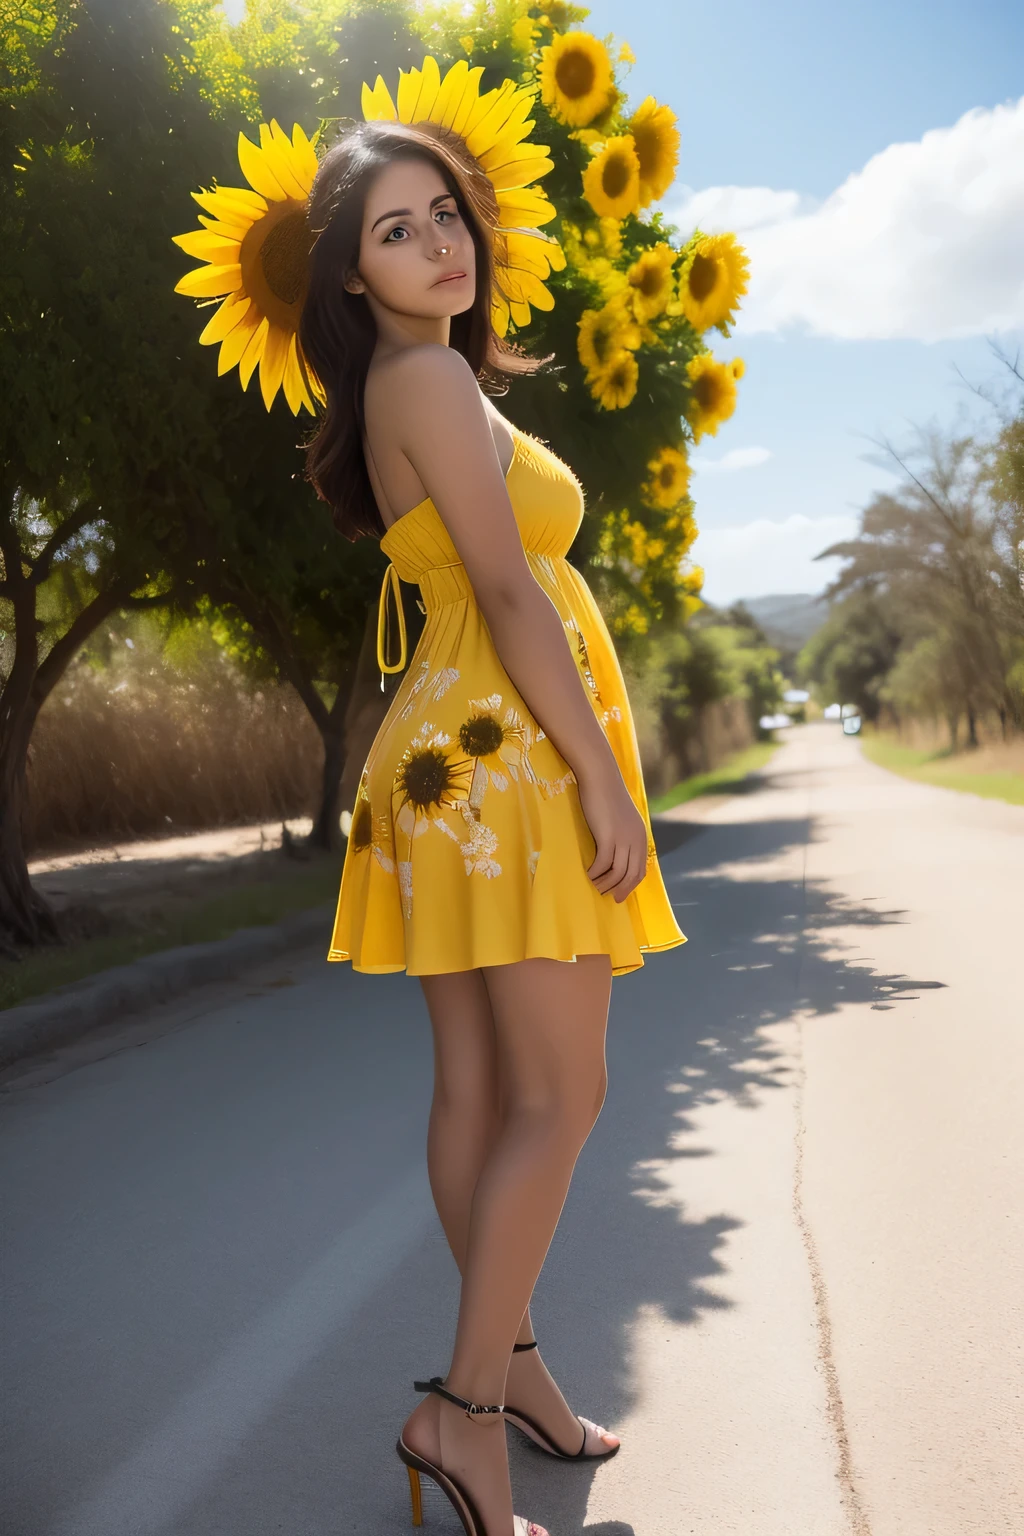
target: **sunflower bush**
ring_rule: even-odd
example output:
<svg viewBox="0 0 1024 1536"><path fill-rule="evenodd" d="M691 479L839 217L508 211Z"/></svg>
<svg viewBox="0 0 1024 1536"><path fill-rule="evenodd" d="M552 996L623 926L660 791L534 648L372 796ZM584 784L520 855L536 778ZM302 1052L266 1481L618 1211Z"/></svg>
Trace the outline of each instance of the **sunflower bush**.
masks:
<svg viewBox="0 0 1024 1536"><path fill-rule="evenodd" d="M586 10L569 4L530 5L526 0L478 0L472 11L445 3L421 12L421 35L436 55L485 65L485 84L510 74L537 91L533 140L548 146L554 168L541 185L558 213L547 229L559 240L568 261L547 280L556 302L551 312L535 311L520 340L536 353L554 355L550 371L512 389L508 409L522 427L541 433L572 463L587 491L590 511L574 550L599 596L611 628L624 640L646 634L653 624L678 622L698 607L703 575L688 559L697 531L689 483L688 450L735 412L741 359L720 359L710 350L710 331L727 338L749 277L745 254L733 235L693 232L684 240L653 206L668 193L676 173L681 140L673 111L651 97L631 104L624 83L634 58L628 46L586 31Z"/></svg>

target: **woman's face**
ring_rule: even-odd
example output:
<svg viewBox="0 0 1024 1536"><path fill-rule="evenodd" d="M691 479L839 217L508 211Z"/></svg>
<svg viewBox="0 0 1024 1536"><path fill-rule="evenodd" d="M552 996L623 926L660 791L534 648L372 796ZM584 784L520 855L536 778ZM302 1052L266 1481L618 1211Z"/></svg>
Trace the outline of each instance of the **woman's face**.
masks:
<svg viewBox="0 0 1024 1536"><path fill-rule="evenodd" d="M358 270L344 281L348 292L365 292L370 301L398 315L426 319L445 319L464 312L473 305L476 288L476 254L472 236L438 167L423 158L400 158L377 175L367 194L362 227Z"/></svg>

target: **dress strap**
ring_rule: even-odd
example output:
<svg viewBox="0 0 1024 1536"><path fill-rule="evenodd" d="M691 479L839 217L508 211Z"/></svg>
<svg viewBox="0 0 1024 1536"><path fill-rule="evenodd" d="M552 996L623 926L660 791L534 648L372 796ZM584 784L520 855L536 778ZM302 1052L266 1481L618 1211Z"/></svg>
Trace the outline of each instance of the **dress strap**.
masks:
<svg viewBox="0 0 1024 1536"><path fill-rule="evenodd" d="M387 566L381 587L378 608L377 647L377 662L382 674L381 686L383 691L385 673L391 674L403 671L407 662L407 636L404 611L401 596L400 579L393 562ZM387 659L388 603L389 592L393 594L398 616L399 646L399 660L395 665L389 665Z"/></svg>

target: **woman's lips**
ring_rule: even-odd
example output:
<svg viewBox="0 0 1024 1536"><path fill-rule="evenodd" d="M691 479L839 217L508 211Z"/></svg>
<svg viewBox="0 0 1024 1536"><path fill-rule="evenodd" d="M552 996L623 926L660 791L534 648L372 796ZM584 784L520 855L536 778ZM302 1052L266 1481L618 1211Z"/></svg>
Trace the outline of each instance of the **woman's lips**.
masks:
<svg viewBox="0 0 1024 1536"><path fill-rule="evenodd" d="M441 284L466 278L467 274L463 271L459 271L448 274L435 282L434 286L439 286Z"/></svg>

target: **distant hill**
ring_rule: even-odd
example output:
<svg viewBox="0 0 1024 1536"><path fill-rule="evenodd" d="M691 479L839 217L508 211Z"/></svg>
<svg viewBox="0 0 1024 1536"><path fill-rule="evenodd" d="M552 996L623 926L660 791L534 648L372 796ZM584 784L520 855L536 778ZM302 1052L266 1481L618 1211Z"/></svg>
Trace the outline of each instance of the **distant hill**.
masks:
<svg viewBox="0 0 1024 1536"><path fill-rule="evenodd" d="M828 615L830 605L821 597L805 594L787 594L744 598L741 603L761 627L770 643L780 650L789 653L796 653L824 622Z"/></svg>

